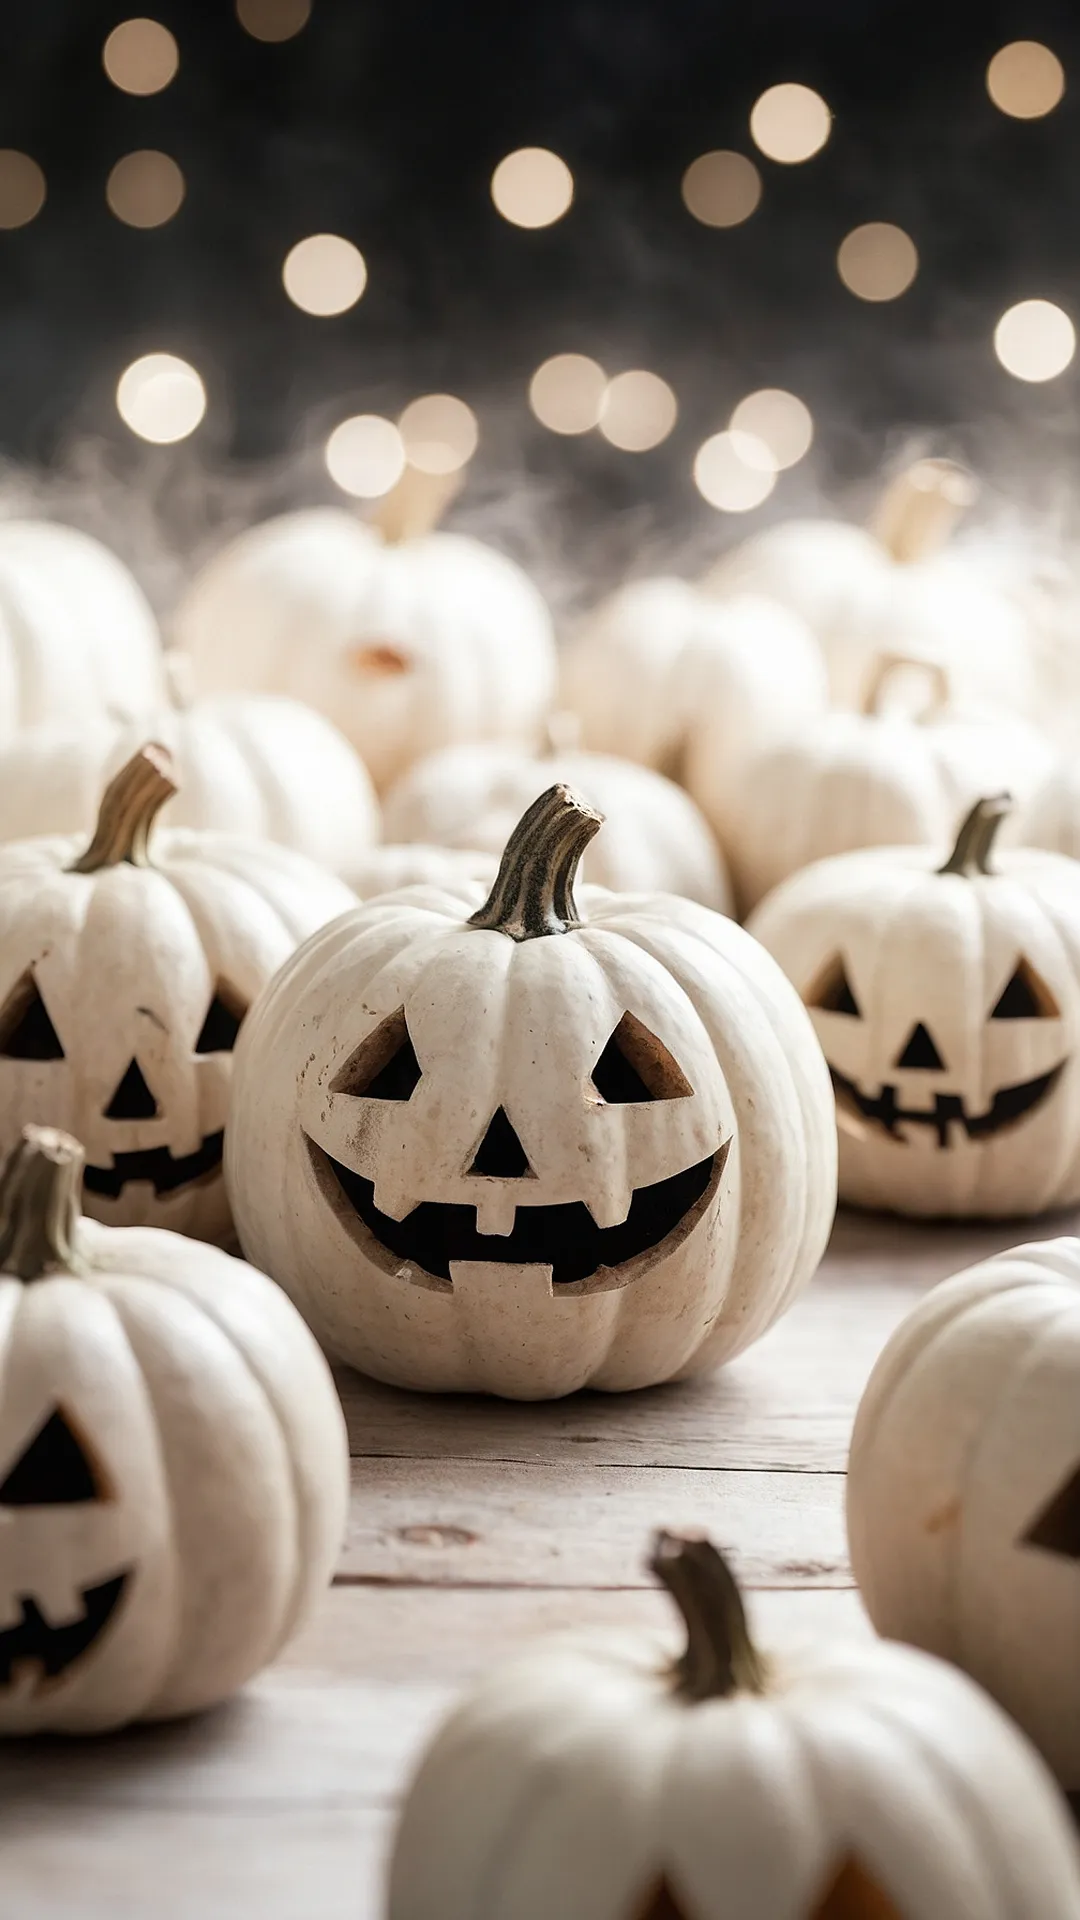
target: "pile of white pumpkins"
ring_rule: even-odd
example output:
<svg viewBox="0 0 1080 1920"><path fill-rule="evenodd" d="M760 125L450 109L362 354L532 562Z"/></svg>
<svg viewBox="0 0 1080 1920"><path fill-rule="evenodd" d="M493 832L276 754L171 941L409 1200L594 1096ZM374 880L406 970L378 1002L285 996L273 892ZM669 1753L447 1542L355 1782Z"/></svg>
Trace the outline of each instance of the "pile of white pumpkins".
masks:
<svg viewBox="0 0 1080 1920"><path fill-rule="evenodd" d="M804 521L759 534L706 578L627 584L557 654L547 606L517 566L476 540L432 530L408 489L378 529L334 508L292 513L240 535L197 575L172 618L167 649L136 582L103 546L54 523L0 527L0 1262L0 1734L89 1733L207 1707L272 1659L330 1579L349 1485L345 1425L324 1353L401 1388L536 1398L671 1382L728 1362L785 1312L820 1263L837 1199L925 1217L1031 1214L1080 1202L1080 730L1071 664L1046 643L1022 595L945 543L971 482L949 462L920 461L889 484L873 529ZM853 1435L848 1506L852 1563L883 1641L759 1653L725 1559L704 1540L658 1535L651 1563L687 1624L684 1653L634 1637L554 1642L490 1677L436 1738L407 1799L389 1878L391 1920L1078 1920L1080 1863L1060 1787L1080 1791L1080 1241L1019 1246L932 1290L889 1343L870 1380Z"/></svg>

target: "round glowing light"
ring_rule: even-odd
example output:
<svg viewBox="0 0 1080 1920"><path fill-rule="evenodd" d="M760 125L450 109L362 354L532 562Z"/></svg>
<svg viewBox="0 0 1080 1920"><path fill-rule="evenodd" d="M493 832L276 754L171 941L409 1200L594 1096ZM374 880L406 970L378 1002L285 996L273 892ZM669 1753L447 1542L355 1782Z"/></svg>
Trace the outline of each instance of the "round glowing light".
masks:
<svg viewBox="0 0 1080 1920"><path fill-rule="evenodd" d="M747 220L758 206L762 192L761 177L757 168L749 158L735 151L717 150L699 156L685 172L682 183L682 197L689 212L702 223L717 228L733 227Z"/></svg>
<svg viewBox="0 0 1080 1920"><path fill-rule="evenodd" d="M159 226L170 220L180 208L185 194L185 181L181 169L171 157L156 150L136 150L120 159L110 172L106 186L106 197L109 208L118 219L133 227L147 229Z"/></svg>
<svg viewBox="0 0 1080 1920"><path fill-rule="evenodd" d="M124 21L110 32L103 49L103 64L109 79L121 90L134 95L152 95L162 90L172 81L178 69L179 55L176 40L170 31L157 21L141 17Z"/></svg>
<svg viewBox="0 0 1080 1920"><path fill-rule="evenodd" d="M0 149L0 228L11 230L29 223L40 211L46 199L46 182L41 168L31 157L20 151L12 149Z"/></svg>
<svg viewBox="0 0 1080 1920"><path fill-rule="evenodd" d="M1062 63L1050 49L1036 41L1016 41L1000 49L989 64L986 76L987 89L993 103L1006 115L1023 119L1037 118L1048 114L1060 102L1065 88L1065 76Z"/></svg>
<svg viewBox="0 0 1080 1920"><path fill-rule="evenodd" d="M431 474L445 474L457 471L472 458L478 443L479 431L476 416L466 403L449 394L429 394L416 399L405 408L398 421L398 427L410 466Z"/></svg>
<svg viewBox="0 0 1080 1920"><path fill-rule="evenodd" d="M916 278L919 262L917 249L905 231L892 223L870 222L852 230L841 243L837 256L838 271L846 287L859 298L871 302L890 301L902 295Z"/></svg>
<svg viewBox="0 0 1080 1920"><path fill-rule="evenodd" d="M285 259L282 276L286 292L294 304L309 314L324 317L340 314L355 305L364 292L367 281L367 269L363 256L355 245L341 236L324 233L309 236L294 245Z"/></svg>
<svg viewBox="0 0 1080 1920"><path fill-rule="evenodd" d="M798 463L809 451L813 438L813 420L809 408L798 397L782 389L761 389L749 395L741 401L732 414L730 428L738 438L737 445L744 462L752 467L761 464L754 456L757 448L764 447L768 455L767 465L774 470L788 468Z"/></svg>
<svg viewBox="0 0 1080 1920"><path fill-rule="evenodd" d="M670 433L675 423L678 409L675 393L667 382L653 373L643 370L631 370L615 376L607 385L602 396L599 423L600 431L611 444L624 451L641 452L659 445Z"/></svg>
<svg viewBox="0 0 1080 1920"><path fill-rule="evenodd" d="M750 131L755 143L768 158L783 164L797 164L810 159L826 144L831 128L831 113L824 99L814 90L798 83L783 83L770 88L759 97L750 114Z"/></svg>
<svg viewBox="0 0 1080 1920"><path fill-rule="evenodd" d="M402 476L406 462L406 451L399 429L390 421L378 415L352 416L340 423L329 436L325 450L325 462L330 475L341 489L354 497L375 498L388 493Z"/></svg>
<svg viewBox="0 0 1080 1920"><path fill-rule="evenodd" d="M241 26L255 39L269 43L280 43L292 38L306 25L311 13L311 0L236 0L236 13Z"/></svg>
<svg viewBox="0 0 1080 1920"><path fill-rule="evenodd" d="M1061 374L1074 358L1076 338L1073 322L1061 308L1045 300L1033 299L1016 304L1001 316L994 333L995 352L1004 369L1017 378L1033 383L1047 381Z"/></svg>
<svg viewBox="0 0 1080 1920"><path fill-rule="evenodd" d="M699 491L710 505L724 512L746 512L761 504L771 494L776 482L776 467L765 444L750 434L730 430L712 436L699 449L694 461L693 476Z"/></svg>
<svg viewBox="0 0 1080 1920"><path fill-rule="evenodd" d="M603 369L588 356L567 352L548 359L535 372L530 383L529 398L531 408L538 420L552 431L566 435L582 434L598 426L608 381Z"/></svg>
<svg viewBox="0 0 1080 1920"><path fill-rule="evenodd" d="M508 154L495 169L491 182L491 195L497 211L508 221L520 227L534 229L550 225L566 213L573 199L574 185L571 170L558 155L545 148L523 148Z"/></svg>
<svg viewBox="0 0 1080 1920"><path fill-rule="evenodd" d="M185 438L200 424L206 409L206 395L202 380L193 366L176 356L165 353L151 353L132 363L121 376L117 386L116 403L121 417L133 433L150 442L167 445Z"/></svg>

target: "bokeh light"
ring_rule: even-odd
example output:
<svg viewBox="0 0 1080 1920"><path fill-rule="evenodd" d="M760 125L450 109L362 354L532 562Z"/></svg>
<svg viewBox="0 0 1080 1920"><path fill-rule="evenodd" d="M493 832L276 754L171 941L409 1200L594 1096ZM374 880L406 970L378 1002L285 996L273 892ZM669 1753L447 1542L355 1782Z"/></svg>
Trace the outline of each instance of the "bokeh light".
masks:
<svg viewBox="0 0 1080 1920"><path fill-rule="evenodd" d="M749 158L735 151L716 150L699 156L687 169L682 179L682 197L689 212L702 223L717 228L733 227L743 222L753 214L761 199L762 185L760 172Z"/></svg>
<svg viewBox="0 0 1080 1920"><path fill-rule="evenodd" d="M755 457L756 449L764 446L769 457L766 463L772 470L788 468L798 463L809 451L813 438L813 420L809 409L801 399L783 389L761 389L745 397L734 410L729 424L744 463L753 466L762 464Z"/></svg>
<svg viewBox="0 0 1080 1920"><path fill-rule="evenodd" d="M987 89L993 103L1006 115L1023 119L1037 118L1048 114L1061 100L1065 87L1065 75L1061 62L1049 48L1035 41L1015 41L1000 49L989 63L986 76Z"/></svg>
<svg viewBox="0 0 1080 1920"><path fill-rule="evenodd" d="M392 421L376 415L358 415L341 422L329 436L325 450L325 463L332 478L343 491L357 498L376 498L389 492L402 475L406 462L406 453L401 434Z"/></svg>
<svg viewBox="0 0 1080 1920"><path fill-rule="evenodd" d="M131 431L143 439L158 444L169 444L185 438L198 426L206 411L206 395L203 383L195 368L179 357L166 353L152 353L139 358L125 370L118 383L116 397L118 412Z"/></svg>
<svg viewBox="0 0 1080 1920"><path fill-rule="evenodd" d="M130 94L144 96L158 93L171 82L178 70L179 56L176 40L167 28L153 19L138 17L122 22L108 35L103 48L103 63L107 76L117 88Z"/></svg>
<svg viewBox="0 0 1080 1920"><path fill-rule="evenodd" d="M529 400L533 413L541 423L556 433L570 435L585 433L598 425L608 383L603 369L589 357L574 353L564 353L548 359L535 372L530 383Z"/></svg>
<svg viewBox="0 0 1080 1920"><path fill-rule="evenodd" d="M603 392L598 424L602 434L613 446L627 452L642 452L657 446L669 435L675 423L678 410L676 396L669 384L659 376L646 370L630 370L613 377Z"/></svg>
<svg viewBox="0 0 1080 1920"><path fill-rule="evenodd" d="M815 90L798 83L783 83L767 89L755 103L750 116L750 131L755 144L768 158L783 164L797 164L810 159L826 144L831 128L831 114L826 102Z"/></svg>
<svg viewBox="0 0 1080 1920"><path fill-rule="evenodd" d="M129 153L117 162L108 176L106 187L106 202L116 218L133 227L147 229L162 225L171 219L181 207L185 193L184 175L176 162L166 154L150 148Z"/></svg>
<svg viewBox="0 0 1080 1920"><path fill-rule="evenodd" d="M891 223L871 221L851 231L841 243L837 256L838 271L845 286L860 299L870 302L886 302L897 298L910 287L918 271L918 252L912 240L903 229Z"/></svg>
<svg viewBox="0 0 1080 1920"><path fill-rule="evenodd" d="M1076 338L1073 322L1061 308L1043 299L1033 299L1016 304L1005 312L998 322L994 335L994 348L1001 365L1016 378L1033 384L1052 379L1064 371L1074 357Z"/></svg>
<svg viewBox="0 0 1080 1920"><path fill-rule="evenodd" d="M311 0L236 0L236 13L241 26L254 38L267 43L280 43L290 39L300 32L307 23L311 13Z"/></svg>
<svg viewBox="0 0 1080 1920"><path fill-rule="evenodd" d="M471 459L477 448L479 433L476 415L466 403L453 395L437 393L419 397L405 408L398 421L398 427L409 464L428 474L445 474L457 471Z"/></svg>
<svg viewBox="0 0 1080 1920"><path fill-rule="evenodd" d="M508 221L520 227L534 229L550 225L566 213L573 199L574 185L571 170L558 155L545 148L523 148L508 154L495 169L491 181L491 195L497 211Z"/></svg>
<svg viewBox="0 0 1080 1920"><path fill-rule="evenodd" d="M353 243L338 234L321 233L309 236L295 244L286 256L282 273L285 291L292 302L308 314L323 317L338 315L355 305L364 292L367 282L367 268L362 254Z"/></svg>
<svg viewBox="0 0 1080 1920"><path fill-rule="evenodd" d="M0 149L0 229L16 229L27 224L41 211L46 199L46 182L42 169L30 156L16 149Z"/></svg>
<svg viewBox="0 0 1080 1920"><path fill-rule="evenodd" d="M694 462L693 475L697 488L707 502L720 511L739 513L752 510L767 498L776 484L776 468L766 444L752 435L731 430L713 435L699 448Z"/></svg>

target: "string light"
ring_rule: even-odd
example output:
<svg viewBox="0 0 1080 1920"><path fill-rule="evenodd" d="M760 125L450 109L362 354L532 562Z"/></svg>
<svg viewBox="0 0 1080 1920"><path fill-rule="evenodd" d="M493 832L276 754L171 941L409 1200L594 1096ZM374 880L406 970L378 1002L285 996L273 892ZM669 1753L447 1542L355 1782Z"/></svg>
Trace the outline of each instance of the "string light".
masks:
<svg viewBox="0 0 1080 1920"><path fill-rule="evenodd" d="M702 223L717 228L728 228L742 223L752 215L761 200L762 184L758 169L749 158L735 151L716 150L699 156L687 169L682 181L682 197L689 212Z"/></svg>
<svg viewBox="0 0 1080 1920"><path fill-rule="evenodd" d="M545 148L523 148L510 153L495 168L491 182L491 196L497 211L509 222L523 228L536 229L552 224L566 213L573 199L574 185L571 170L559 156Z"/></svg>
<svg viewBox="0 0 1080 1920"><path fill-rule="evenodd" d="M902 227L895 227L887 220L868 220L864 227L855 227L841 243L836 258L837 270L847 290L861 300L896 300L907 291L919 270L919 254L915 243Z"/></svg>
<svg viewBox="0 0 1080 1920"><path fill-rule="evenodd" d="M185 181L181 169L171 157L156 150L137 150L120 159L110 172L106 186L106 202L115 217L134 228L149 229L164 224L177 213L185 197Z"/></svg>
<svg viewBox="0 0 1080 1920"><path fill-rule="evenodd" d="M1065 90L1065 76L1062 63L1049 48L1035 41L1016 41L1000 49L989 63L986 76L987 90L992 101L1002 112L1012 117L1027 119L1043 117L1059 104Z"/></svg>
<svg viewBox="0 0 1080 1920"><path fill-rule="evenodd" d="M416 399L405 408L398 421L398 428L409 464L429 474L446 474L459 470L472 458L478 443L479 431L476 416L465 402L450 394L430 394Z"/></svg>
<svg viewBox="0 0 1080 1920"><path fill-rule="evenodd" d="M675 423L678 408L675 394L669 384L656 374L643 370L630 370L614 377L607 385L602 396L598 423L601 433L613 445L623 451L642 452L657 446L669 435Z"/></svg>
<svg viewBox="0 0 1080 1920"><path fill-rule="evenodd" d="M241 26L255 39L268 43L279 43L289 40L299 33L308 22L311 12L311 0L236 0L236 13Z"/></svg>
<svg viewBox="0 0 1080 1920"><path fill-rule="evenodd" d="M994 335L994 348L1001 365L1016 378L1032 383L1040 383L1057 377L1071 362L1075 354L1076 336L1073 322L1063 310L1052 303L1041 299L1033 299L1016 304L1005 312L997 323Z"/></svg>
<svg viewBox="0 0 1080 1920"><path fill-rule="evenodd" d="M46 183L42 168L28 155L16 149L0 149L0 229L16 229L29 223L41 210L46 200Z"/></svg>
<svg viewBox="0 0 1080 1920"><path fill-rule="evenodd" d="M206 411L206 395L203 383L195 368L179 357L165 353L151 353L133 362L121 376L116 391L117 410L125 423L138 437L157 444L173 443L189 436L200 423Z"/></svg>
<svg viewBox="0 0 1080 1920"><path fill-rule="evenodd" d="M325 464L332 478L344 492L358 498L376 498L390 491L402 475L406 464L406 453L401 434L392 422L380 416L368 414L351 417L340 423L329 436L325 449Z"/></svg>
<svg viewBox="0 0 1080 1920"><path fill-rule="evenodd" d="M755 143L768 158L783 164L797 164L810 159L826 144L831 128L831 114L826 102L816 91L798 83L783 83L767 89L755 103L750 116L750 131Z"/></svg>
<svg viewBox="0 0 1080 1920"><path fill-rule="evenodd" d="M776 469L768 448L753 435L729 430L714 435L699 448L694 461L693 476L698 490L709 504L721 511L736 513L749 511L762 503L773 490L776 482Z"/></svg>
<svg viewBox="0 0 1080 1920"><path fill-rule="evenodd" d="M759 448L765 448L767 469L788 469L798 463L809 451L813 438L813 420L809 409L800 398L782 389L761 389L745 397L734 410L729 424L741 459L750 467L760 467Z"/></svg>
<svg viewBox="0 0 1080 1920"><path fill-rule="evenodd" d="M367 269L363 256L353 243L338 235L323 233L306 237L291 248L284 262L282 276L286 293L294 304L309 314L321 317L337 315L351 308L361 298L367 283Z"/></svg>
<svg viewBox="0 0 1080 1920"><path fill-rule="evenodd" d="M122 22L108 35L103 48L103 63L107 76L118 89L134 95L147 96L161 91L172 81L178 69L179 55L176 40L168 29L155 20L139 17Z"/></svg>
<svg viewBox="0 0 1080 1920"><path fill-rule="evenodd" d="M567 352L548 359L535 372L530 383L529 400L533 413L542 424L558 434L573 435L587 432L598 426L608 381L603 369L588 356Z"/></svg>

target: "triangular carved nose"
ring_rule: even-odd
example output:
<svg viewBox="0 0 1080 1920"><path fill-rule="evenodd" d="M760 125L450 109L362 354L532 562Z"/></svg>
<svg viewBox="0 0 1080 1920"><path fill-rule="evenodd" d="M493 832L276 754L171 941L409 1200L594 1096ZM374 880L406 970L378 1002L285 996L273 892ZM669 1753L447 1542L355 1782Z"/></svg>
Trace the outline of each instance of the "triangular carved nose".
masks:
<svg viewBox="0 0 1080 1920"><path fill-rule="evenodd" d="M529 1177L532 1172L523 1147L504 1110L501 1106L495 1113L481 1142L469 1170L471 1174L508 1178Z"/></svg>
<svg viewBox="0 0 1080 1920"><path fill-rule="evenodd" d="M145 1119L156 1117L159 1112L157 1103L140 1069L137 1061L132 1058L105 1111L105 1117L121 1120Z"/></svg>
<svg viewBox="0 0 1080 1920"><path fill-rule="evenodd" d="M903 1050L894 1063L896 1067L903 1069L941 1070L946 1064L941 1056L927 1028L920 1022L914 1026Z"/></svg>

